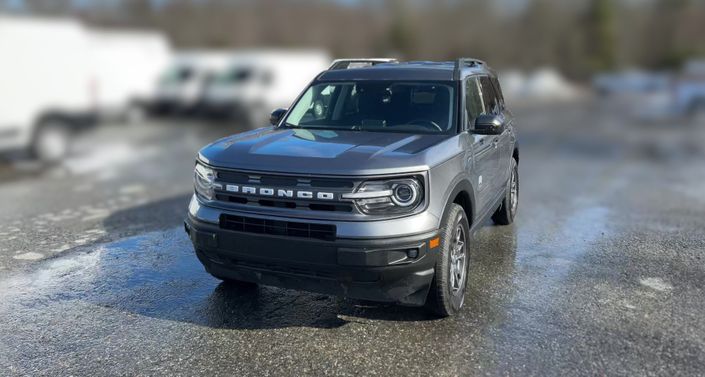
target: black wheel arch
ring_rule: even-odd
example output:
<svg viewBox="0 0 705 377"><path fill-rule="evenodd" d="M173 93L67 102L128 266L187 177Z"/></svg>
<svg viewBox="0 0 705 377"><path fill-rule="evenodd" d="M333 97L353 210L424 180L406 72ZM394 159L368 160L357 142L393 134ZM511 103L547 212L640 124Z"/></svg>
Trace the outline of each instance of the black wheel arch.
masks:
<svg viewBox="0 0 705 377"><path fill-rule="evenodd" d="M454 185L448 196L447 196L442 218L447 214L452 204L457 204L461 206L465 212L470 228L474 223L476 212L475 190L471 183L468 179L462 179Z"/></svg>

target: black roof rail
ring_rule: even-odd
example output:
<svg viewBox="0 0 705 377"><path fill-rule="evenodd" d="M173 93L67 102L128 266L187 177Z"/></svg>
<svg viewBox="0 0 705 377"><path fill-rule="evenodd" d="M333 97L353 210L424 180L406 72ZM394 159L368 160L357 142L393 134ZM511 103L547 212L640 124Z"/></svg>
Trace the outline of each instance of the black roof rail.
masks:
<svg viewBox="0 0 705 377"><path fill-rule="evenodd" d="M454 80L459 80L461 76L461 72L462 68L467 67L487 66L485 62L481 60L473 58L460 58L455 61L454 72Z"/></svg>
<svg viewBox="0 0 705 377"><path fill-rule="evenodd" d="M329 70L339 70L352 68L372 66L385 63L398 63L398 60L394 58L362 58L358 59L338 59L334 61L328 69Z"/></svg>

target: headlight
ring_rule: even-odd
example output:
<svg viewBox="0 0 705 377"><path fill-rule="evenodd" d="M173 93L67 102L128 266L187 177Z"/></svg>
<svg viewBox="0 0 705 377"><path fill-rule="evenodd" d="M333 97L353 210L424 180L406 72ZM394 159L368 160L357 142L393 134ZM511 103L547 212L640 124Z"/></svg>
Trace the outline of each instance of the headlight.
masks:
<svg viewBox="0 0 705 377"><path fill-rule="evenodd" d="M342 198L347 199L352 199L362 212L368 214L400 214L412 212L423 200L423 190L422 186L418 180L413 178L405 178L380 181L368 181L363 183L354 193L348 194L343 194Z"/></svg>
<svg viewBox="0 0 705 377"><path fill-rule="evenodd" d="M205 166L200 163L196 163L194 175L194 184L196 193L204 198L208 200L212 200L214 196L215 176L215 172L211 169Z"/></svg>

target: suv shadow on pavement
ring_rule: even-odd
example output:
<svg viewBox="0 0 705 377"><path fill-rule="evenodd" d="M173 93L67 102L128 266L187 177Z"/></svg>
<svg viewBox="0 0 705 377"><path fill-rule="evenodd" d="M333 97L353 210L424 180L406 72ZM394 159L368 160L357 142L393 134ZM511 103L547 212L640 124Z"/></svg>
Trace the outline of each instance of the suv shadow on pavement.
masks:
<svg viewBox="0 0 705 377"><path fill-rule="evenodd" d="M167 229L182 225L183 209L187 207L192 194L190 192L178 195L172 196L121 210L113 213L103 220L103 226L108 235L108 239L116 239L120 237L125 237L151 231Z"/></svg>
<svg viewBox="0 0 705 377"><path fill-rule="evenodd" d="M92 271L76 272L82 275L65 277L86 301L98 306L162 320L173 321L220 329L270 329L300 327L332 329L350 323L373 323L377 321L404 322L438 321L438 317L429 314L425 309L368 302L266 286L245 286L220 282L207 273L197 259L187 237L178 225L161 220L165 215L183 208L184 197L175 197L114 213L104 221L109 234L124 233L127 237L102 245L99 251L92 252L97 259ZM478 331L501 323L514 291L513 283L514 263L517 241L514 226L485 228L479 232L471 249L470 279L466 295L467 305L459 316L441 321L446 326L473 326ZM139 221L139 232L131 236L125 225L134 221Z"/></svg>
<svg viewBox="0 0 705 377"><path fill-rule="evenodd" d="M368 323L380 321L401 322L413 322L436 321L472 324L479 327L492 326L502 321L507 306L513 295L513 277L517 239L513 227L489 229L481 234L471 248L471 259L469 289L466 294L467 306L458 317L442 320L420 308L341 298L306 292L278 288L224 283L218 284L200 308L198 324L220 328L237 329L258 329L292 327L335 328L350 323Z"/></svg>

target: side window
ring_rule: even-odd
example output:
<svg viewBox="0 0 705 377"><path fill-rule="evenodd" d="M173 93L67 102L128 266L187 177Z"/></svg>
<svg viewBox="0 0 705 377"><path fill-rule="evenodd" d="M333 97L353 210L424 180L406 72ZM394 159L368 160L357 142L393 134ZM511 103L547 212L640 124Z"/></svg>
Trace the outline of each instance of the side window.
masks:
<svg viewBox="0 0 705 377"><path fill-rule="evenodd" d="M307 91L301 98L297 106L291 113L287 120L291 125L299 125L300 122L310 122L318 120L322 120L330 117L330 105L332 97L335 95L336 90L335 86L327 85L329 86L316 86L310 87Z"/></svg>
<svg viewBox="0 0 705 377"><path fill-rule="evenodd" d="M495 90L501 106L503 111L505 106L505 102L499 81L496 77L491 78L494 85L495 89Z"/></svg>
<svg viewBox="0 0 705 377"><path fill-rule="evenodd" d="M485 105L486 113L491 114L497 114L501 111L499 101L496 94L490 78L486 76L482 76L480 79L481 88L483 101Z"/></svg>
<svg viewBox="0 0 705 377"><path fill-rule="evenodd" d="M484 112L482 97L479 88L479 83L476 77L471 77L466 80L465 97L465 105L466 117L468 121L469 128L473 128L475 123L475 119Z"/></svg>

